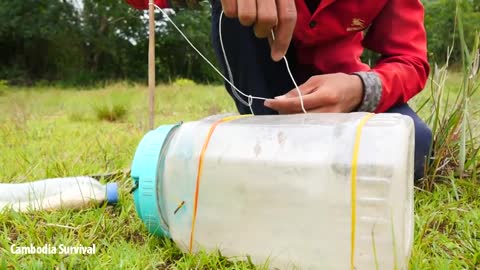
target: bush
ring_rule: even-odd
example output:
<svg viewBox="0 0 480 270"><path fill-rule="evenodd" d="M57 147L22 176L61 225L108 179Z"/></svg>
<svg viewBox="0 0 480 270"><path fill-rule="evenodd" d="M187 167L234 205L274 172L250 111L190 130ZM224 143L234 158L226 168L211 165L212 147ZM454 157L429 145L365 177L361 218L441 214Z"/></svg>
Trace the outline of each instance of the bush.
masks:
<svg viewBox="0 0 480 270"><path fill-rule="evenodd" d="M111 105L107 104L103 104L95 106L95 112L98 120L102 120L111 122L115 122L124 119L128 112L128 109L126 105L120 104L115 104Z"/></svg>
<svg viewBox="0 0 480 270"><path fill-rule="evenodd" d="M431 127L434 137L434 142L432 146L434 156L429 165L424 185L431 190L435 181L445 180L454 182L456 178L469 178L473 181L477 180L478 161L477 157L480 151L475 130L472 121L478 112L474 112L470 109L472 105L470 99L476 93L480 86L478 79L478 73L480 58L480 34L476 34L471 43L464 28L464 20L466 14L464 7L460 6L454 15L459 30L451 35L460 41L456 44L462 66L462 84L458 85L458 94L451 98L445 91L446 80L448 75L447 70L450 54L446 58L446 63L440 69L436 64L433 70L430 98L422 107L426 107L427 102L430 106L430 116L426 120Z"/></svg>
<svg viewBox="0 0 480 270"><path fill-rule="evenodd" d="M181 78L176 80L173 83L174 86L179 87L192 87L196 85L196 84L193 80Z"/></svg>
<svg viewBox="0 0 480 270"><path fill-rule="evenodd" d="M3 80L0 80L0 96L5 95L6 89L8 85L7 81Z"/></svg>

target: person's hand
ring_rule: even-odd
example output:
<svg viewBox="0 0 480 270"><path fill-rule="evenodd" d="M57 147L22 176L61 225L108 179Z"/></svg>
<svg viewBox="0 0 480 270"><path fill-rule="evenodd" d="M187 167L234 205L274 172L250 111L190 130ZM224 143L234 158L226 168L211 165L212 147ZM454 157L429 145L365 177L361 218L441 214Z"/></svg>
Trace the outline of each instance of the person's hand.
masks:
<svg viewBox="0 0 480 270"><path fill-rule="evenodd" d="M312 76L309 80L299 87L303 97L305 110L308 112L329 112L346 113L351 112L357 108L362 101L363 95L363 84L359 76L340 73L334 74ZM266 100L264 104L265 106L277 111L281 114L285 114L302 113L301 105L297 90L293 89L285 95L277 97L273 99Z"/></svg>
<svg viewBox="0 0 480 270"><path fill-rule="evenodd" d="M271 56L274 61L279 61L286 53L290 44L296 23L297 15L295 0L221 0L225 16L232 18L239 18L241 25L248 26L254 25L254 31L256 36L260 38L269 38L271 49ZM273 28L275 39L272 41L271 31Z"/></svg>

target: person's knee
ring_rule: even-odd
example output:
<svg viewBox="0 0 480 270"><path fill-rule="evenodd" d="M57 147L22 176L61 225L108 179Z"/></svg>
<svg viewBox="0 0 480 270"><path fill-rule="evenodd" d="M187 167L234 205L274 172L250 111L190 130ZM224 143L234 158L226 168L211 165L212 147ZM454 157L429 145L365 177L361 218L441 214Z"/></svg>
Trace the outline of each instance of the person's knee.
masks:
<svg viewBox="0 0 480 270"><path fill-rule="evenodd" d="M433 135L432 136L432 131L427 125L427 124L422 121L421 121L417 123L416 123L415 127L416 137L418 138L418 142L422 145L425 150L426 151L427 151L431 144Z"/></svg>
<svg viewBox="0 0 480 270"><path fill-rule="evenodd" d="M387 112L392 113L397 113L408 116L413 120L415 132L415 139L414 162L414 177L416 181L424 177L426 167L428 164L427 162L430 158L431 154L430 150L432 142L433 135L431 130L425 122L406 104L401 104L403 105L396 106Z"/></svg>
<svg viewBox="0 0 480 270"><path fill-rule="evenodd" d="M416 143L415 150L415 180L419 180L419 179L424 177L426 166L428 166L428 161L431 154L430 150L432 142L432 137L433 137L431 129L422 121L418 121L415 126L415 145Z"/></svg>

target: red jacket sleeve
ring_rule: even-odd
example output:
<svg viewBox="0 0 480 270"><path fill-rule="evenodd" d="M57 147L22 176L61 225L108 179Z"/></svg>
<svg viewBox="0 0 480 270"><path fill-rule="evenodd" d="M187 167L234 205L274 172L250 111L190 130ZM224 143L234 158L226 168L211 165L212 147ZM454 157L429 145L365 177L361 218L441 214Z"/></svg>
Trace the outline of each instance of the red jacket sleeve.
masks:
<svg viewBox="0 0 480 270"><path fill-rule="evenodd" d="M137 9L142 9L140 10L148 9L149 1L150 0L125 0L129 5ZM161 8L167 8L169 7L168 2L168 0L154 0L154 3Z"/></svg>
<svg viewBox="0 0 480 270"><path fill-rule="evenodd" d="M382 85L382 93L379 103L375 112L379 113L384 112L393 106L399 103L405 103L424 88L430 72L430 67L427 58L427 42L426 33L424 25L424 7L419 0L390 0L385 6L380 14L372 24L364 40L365 47L381 54L382 56L372 71L379 75Z"/></svg>

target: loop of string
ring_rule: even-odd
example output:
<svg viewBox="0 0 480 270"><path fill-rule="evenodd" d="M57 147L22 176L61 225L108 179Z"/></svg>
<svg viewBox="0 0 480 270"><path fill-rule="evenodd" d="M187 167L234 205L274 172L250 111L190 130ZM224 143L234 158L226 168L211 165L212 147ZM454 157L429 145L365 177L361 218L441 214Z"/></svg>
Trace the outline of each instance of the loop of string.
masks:
<svg viewBox="0 0 480 270"><path fill-rule="evenodd" d="M248 101L248 105L250 109L252 115L255 115L252 107L253 101L253 97L250 95L249 94Z"/></svg>
<svg viewBox="0 0 480 270"><path fill-rule="evenodd" d="M307 112L304 106L304 103L302 94L296 82L290 69L288 61L286 57L287 56L283 56L283 59L285 62L288 73L294 85L296 90L299 97L301 108L303 112L304 113L306 114ZM272 38L273 41L275 41L275 35L273 30L271 30ZM223 15L223 10L222 13Z"/></svg>
<svg viewBox="0 0 480 270"><path fill-rule="evenodd" d="M227 55L224 46L222 32L223 34L222 28L223 22L222 24L223 18L223 10L220 16L218 25L219 29L219 39L224 59L228 75L231 83L234 84L233 74L232 73ZM244 101L242 97L241 98L237 91L232 91L234 96L245 106L249 106L251 111L252 111L250 100L248 103ZM248 97L249 99L253 98L251 95Z"/></svg>
<svg viewBox="0 0 480 270"><path fill-rule="evenodd" d="M236 99L240 101L244 105L249 107L252 114L254 114L252 107L253 101L254 99L266 101L269 98L259 97L255 96L246 94L240 90L234 85L233 76L228 60L225 50L223 42L222 30L223 14L224 14L223 9L220 15L219 22L219 27L220 43L226 66L229 79L228 79L198 50L180 29L169 16L165 11L155 4L148 4L152 5L161 12L164 16L174 27L181 35L186 41L198 54L205 61L231 86L234 91L232 91ZM286 67L290 77L295 86L300 102L301 108L304 113L308 113L307 112L304 106L303 97L301 92L295 80L291 71L286 57L283 55L283 60L285 61ZM272 40L275 40L275 36L273 30L271 32L272 36ZM247 98L247 102L239 96L239 94L246 98Z"/></svg>

